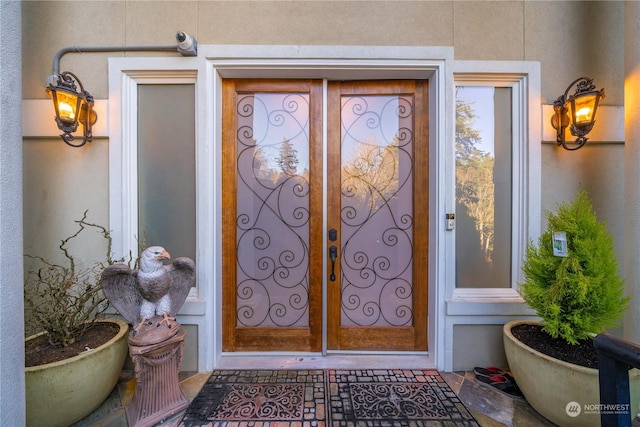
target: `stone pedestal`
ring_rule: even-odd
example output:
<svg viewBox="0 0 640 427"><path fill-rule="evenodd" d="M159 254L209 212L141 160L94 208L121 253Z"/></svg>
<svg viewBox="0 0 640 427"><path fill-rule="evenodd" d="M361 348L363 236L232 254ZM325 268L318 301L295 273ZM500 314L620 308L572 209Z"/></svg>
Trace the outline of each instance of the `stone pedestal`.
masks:
<svg viewBox="0 0 640 427"><path fill-rule="evenodd" d="M186 333L179 323L174 321L161 323L162 317L156 317L144 324L136 332L132 331L129 336L129 351L134 364L136 383L133 399L126 408L127 424L132 427L140 427L153 426L188 407L189 402L180 387L178 375L182 360Z"/></svg>

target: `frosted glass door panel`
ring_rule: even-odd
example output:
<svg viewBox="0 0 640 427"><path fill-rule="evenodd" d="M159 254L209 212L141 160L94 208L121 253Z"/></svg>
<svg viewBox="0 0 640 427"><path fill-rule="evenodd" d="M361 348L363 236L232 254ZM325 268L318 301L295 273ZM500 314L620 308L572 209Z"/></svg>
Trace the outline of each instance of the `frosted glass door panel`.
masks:
<svg viewBox="0 0 640 427"><path fill-rule="evenodd" d="M406 326L412 324L413 185L413 99L409 96L343 96L341 102L341 258L342 326Z"/></svg>
<svg viewBox="0 0 640 427"><path fill-rule="evenodd" d="M237 270L237 326L254 327L293 326L300 327L309 325L309 122L309 94L281 93L239 94L236 108L237 126Z"/></svg>

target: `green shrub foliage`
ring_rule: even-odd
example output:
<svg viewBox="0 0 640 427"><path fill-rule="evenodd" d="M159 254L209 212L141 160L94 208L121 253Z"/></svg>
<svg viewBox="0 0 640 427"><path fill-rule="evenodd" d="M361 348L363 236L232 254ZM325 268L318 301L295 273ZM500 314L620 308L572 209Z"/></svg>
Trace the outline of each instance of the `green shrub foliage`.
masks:
<svg viewBox="0 0 640 427"><path fill-rule="evenodd" d="M608 232L604 224L598 221L587 193L582 190L569 205L565 203L559 205L555 214L549 211L545 212L548 224L547 229L540 238L537 247L532 241L528 245L523 270L525 282L521 284L520 292L524 299L542 318L545 331L555 338L559 337L573 344L618 323L628 306L629 298L624 296L624 283L618 273L617 260L613 244L613 237ZM555 256L552 245L554 232L566 232L568 251L568 257Z"/></svg>

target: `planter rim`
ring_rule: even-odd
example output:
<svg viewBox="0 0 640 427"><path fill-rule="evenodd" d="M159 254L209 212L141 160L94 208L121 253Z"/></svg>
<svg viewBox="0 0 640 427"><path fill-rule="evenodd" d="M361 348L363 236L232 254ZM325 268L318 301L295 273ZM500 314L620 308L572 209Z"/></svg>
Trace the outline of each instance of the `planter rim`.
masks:
<svg viewBox="0 0 640 427"><path fill-rule="evenodd" d="M537 356L546 360L553 361L551 362L570 367L575 370L582 371L589 374L593 374L599 371L595 368L591 368L568 362L559 359L545 354L525 344L513 335L511 331L512 327L523 324L540 325L542 321L532 320L513 320L504 324L503 329L503 333L516 345L526 349Z"/></svg>
<svg viewBox="0 0 640 427"><path fill-rule="evenodd" d="M100 351L107 347L114 342L122 338L128 331L128 325L124 320L113 318L107 318L103 319L99 319L95 322L104 323L116 323L120 328L117 334L108 341L90 351L86 351L77 355L58 361L29 367L25 367L25 372L35 372L41 370L64 365L83 358ZM45 333L46 332L40 332L40 333L32 335L26 338L24 342L28 341Z"/></svg>

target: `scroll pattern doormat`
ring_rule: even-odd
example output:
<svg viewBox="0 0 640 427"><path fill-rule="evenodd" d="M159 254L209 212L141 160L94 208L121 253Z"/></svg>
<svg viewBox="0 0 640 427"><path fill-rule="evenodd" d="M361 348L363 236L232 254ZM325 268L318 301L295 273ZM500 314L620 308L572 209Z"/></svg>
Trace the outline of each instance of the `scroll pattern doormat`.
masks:
<svg viewBox="0 0 640 427"><path fill-rule="evenodd" d="M180 424L183 427L344 427L377 427L400 426L422 427L441 426L479 426L471 414L437 372L432 370L219 370L214 372L188 408Z"/></svg>

